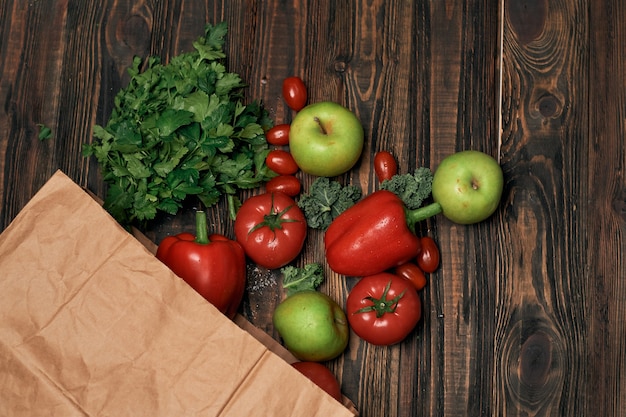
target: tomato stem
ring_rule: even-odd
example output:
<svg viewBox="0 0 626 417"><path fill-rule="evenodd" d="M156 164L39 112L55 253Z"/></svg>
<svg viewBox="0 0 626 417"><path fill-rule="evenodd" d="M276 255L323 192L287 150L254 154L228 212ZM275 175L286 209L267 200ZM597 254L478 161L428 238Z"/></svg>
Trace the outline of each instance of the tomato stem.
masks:
<svg viewBox="0 0 626 417"><path fill-rule="evenodd" d="M276 229L282 229L282 224L285 223L299 222L295 219L288 219L282 218L286 213L294 207L291 205L279 212L277 212L274 206L274 195L272 192L271 199L271 205L269 213L264 215L264 220L253 227L249 230L248 235L263 227L268 227L275 234Z"/></svg>
<svg viewBox="0 0 626 417"><path fill-rule="evenodd" d="M199 244L209 244L210 242L208 237L207 220L205 211L197 210L196 213L196 235L195 242Z"/></svg>
<svg viewBox="0 0 626 417"><path fill-rule="evenodd" d="M358 313L375 312L378 319L387 313L394 313L397 307L398 303L405 294L406 290L401 293L392 299L387 299L387 295L391 287L392 281L390 280L387 284L380 298L376 298L372 296L366 297L365 299L373 303L371 304L373 305L364 307L355 312Z"/></svg>

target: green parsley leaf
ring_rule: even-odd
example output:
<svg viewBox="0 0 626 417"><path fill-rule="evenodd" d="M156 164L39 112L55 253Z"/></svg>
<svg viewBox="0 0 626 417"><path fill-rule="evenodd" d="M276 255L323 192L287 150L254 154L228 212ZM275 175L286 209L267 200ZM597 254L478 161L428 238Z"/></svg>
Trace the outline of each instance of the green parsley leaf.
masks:
<svg viewBox="0 0 626 417"><path fill-rule="evenodd" d="M53 138L52 137L52 130L48 127L43 124L38 124L39 130L38 138L41 142L42 141Z"/></svg>

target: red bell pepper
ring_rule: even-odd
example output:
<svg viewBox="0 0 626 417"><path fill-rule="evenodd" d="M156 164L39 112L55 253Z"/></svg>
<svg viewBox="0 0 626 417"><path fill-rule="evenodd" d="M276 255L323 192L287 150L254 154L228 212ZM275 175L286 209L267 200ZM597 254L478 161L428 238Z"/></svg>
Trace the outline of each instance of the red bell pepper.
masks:
<svg viewBox="0 0 626 417"><path fill-rule="evenodd" d="M420 250L420 240L414 233L414 226L415 220L411 218L411 211L407 210L401 199L395 194L386 190L379 190L366 197L339 215L331 224L326 231L324 239L327 262L332 270L338 273L349 276L365 276L377 274L404 263L414 258Z"/></svg>
<svg viewBox="0 0 626 417"><path fill-rule="evenodd" d="M164 238L157 249L156 257L169 267L175 274L184 280L201 295L227 316L232 319L235 315L243 297L246 280L246 261L244 251L240 244L221 235L215 234L208 236L206 214L199 210L196 214L196 236L190 233L182 233Z"/></svg>

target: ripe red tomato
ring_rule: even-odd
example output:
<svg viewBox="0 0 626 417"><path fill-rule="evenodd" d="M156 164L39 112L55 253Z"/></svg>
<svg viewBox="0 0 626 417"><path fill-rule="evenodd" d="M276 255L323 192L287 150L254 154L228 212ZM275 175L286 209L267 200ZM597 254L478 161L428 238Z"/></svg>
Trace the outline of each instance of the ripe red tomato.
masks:
<svg viewBox="0 0 626 417"><path fill-rule="evenodd" d="M304 361L300 362L296 362L292 363L292 366L338 401L342 402L342 395L339 382L333 373L323 364L316 362L311 362Z"/></svg>
<svg viewBox="0 0 626 417"><path fill-rule="evenodd" d="M346 303L347 316L351 327L358 336L364 340L375 345L390 345L403 341L414 328L421 318L421 301L415 288L410 281L394 274L385 272L361 278L349 293Z"/></svg>
<svg viewBox="0 0 626 417"><path fill-rule="evenodd" d="M384 151L380 151L375 154L374 159L374 166L375 172L379 181L380 182L391 179L398 171L397 163L394 157L390 152Z"/></svg>
<svg viewBox="0 0 626 417"><path fill-rule="evenodd" d="M420 237L421 249L416 259L419 266L424 272L429 273L436 271L439 265L440 259L440 252L437 243L431 237L425 236L421 238Z"/></svg>
<svg viewBox="0 0 626 417"><path fill-rule="evenodd" d="M299 168L296 162L293 157L288 151L276 149L269 152L266 158L266 164L271 170L280 175L288 175L295 174Z"/></svg>
<svg viewBox="0 0 626 417"><path fill-rule="evenodd" d="M282 85L282 94L284 99L289 107L294 110L297 111L301 110L306 104L308 96L306 87L303 80L296 76L285 78Z"/></svg>
<svg viewBox="0 0 626 417"><path fill-rule="evenodd" d="M421 291L427 284L427 280L424 273L419 266L415 263L410 261L398 266L394 269L394 273L412 282L415 287L417 291Z"/></svg>
<svg viewBox="0 0 626 417"><path fill-rule="evenodd" d="M307 224L303 213L292 198L283 193L266 193L253 196L244 201L237 214L234 224L235 239L240 243L248 257L259 265L272 270L283 266L295 259L301 251L307 234Z"/></svg>
<svg viewBox="0 0 626 417"><path fill-rule="evenodd" d="M301 189L301 183L299 179L293 175L280 175L273 178L267 182L265 186L266 192L281 192L291 197L295 197L300 193Z"/></svg>
<svg viewBox="0 0 626 417"><path fill-rule="evenodd" d="M269 129L265 134L267 142L270 144L278 146L283 146L288 145L289 142L290 124L278 124Z"/></svg>

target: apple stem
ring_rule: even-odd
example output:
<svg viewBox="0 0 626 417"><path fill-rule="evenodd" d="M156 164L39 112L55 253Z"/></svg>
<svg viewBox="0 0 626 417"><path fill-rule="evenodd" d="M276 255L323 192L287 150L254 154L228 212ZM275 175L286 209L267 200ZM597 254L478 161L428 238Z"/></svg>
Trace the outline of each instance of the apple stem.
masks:
<svg viewBox="0 0 626 417"><path fill-rule="evenodd" d="M432 203L414 210L405 210L405 215L409 228L414 231L415 229L415 225L419 222L434 216L438 214L442 213L442 209L441 205L437 202Z"/></svg>
<svg viewBox="0 0 626 417"><path fill-rule="evenodd" d="M319 117L314 117L314 119L318 124L323 134L326 135L328 134L327 130L324 127Z"/></svg>

